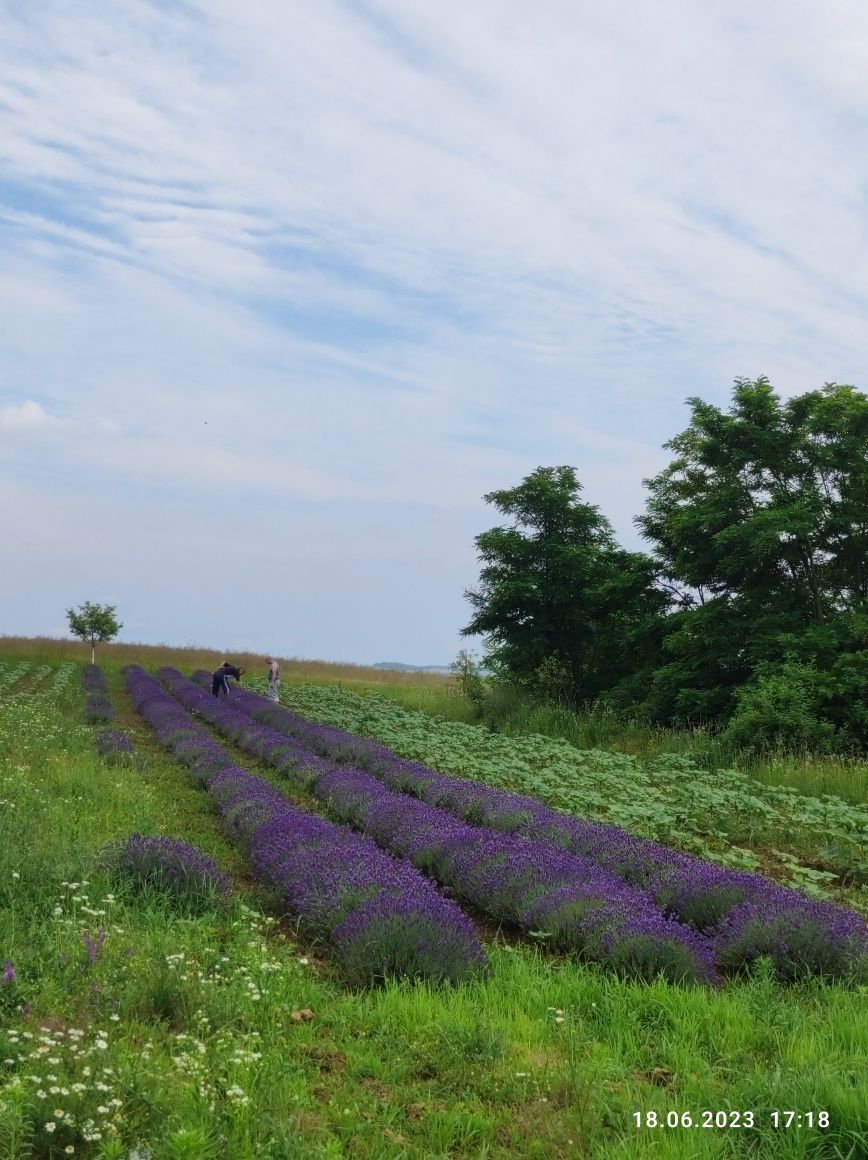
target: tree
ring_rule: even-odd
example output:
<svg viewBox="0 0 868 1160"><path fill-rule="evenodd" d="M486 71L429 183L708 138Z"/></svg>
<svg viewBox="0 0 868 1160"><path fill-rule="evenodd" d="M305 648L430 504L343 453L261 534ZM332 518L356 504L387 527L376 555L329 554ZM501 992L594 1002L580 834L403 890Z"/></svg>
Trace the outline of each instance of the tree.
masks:
<svg viewBox="0 0 868 1160"><path fill-rule="evenodd" d="M92 652L92 663L94 663L96 645L108 642L114 638L123 626L116 618L116 606L95 604L90 602L85 602L76 609L66 609L71 634L91 644Z"/></svg>
<svg viewBox="0 0 868 1160"><path fill-rule="evenodd" d="M646 513L636 521L654 548L661 570L681 591L683 609L670 619L666 637L667 663L655 675L653 698L657 716L674 719L704 716L725 720L734 708L736 691L762 667L791 660L825 669L841 651L862 651L868 595L868 398L848 385L832 384L782 402L765 378L736 380L728 413L693 397L691 425L665 446L676 454L667 469L645 483L650 492ZM764 668L766 687L773 676Z"/></svg>
<svg viewBox="0 0 868 1160"><path fill-rule="evenodd" d="M458 653L455 661L449 666L451 674L456 681L462 695L479 710L485 702L487 695L486 685L480 667L473 654L463 648Z"/></svg>
<svg viewBox="0 0 868 1160"><path fill-rule="evenodd" d="M555 671L560 684L568 682L574 700L593 698L639 667L642 660L640 642L667 603L666 596L655 587L651 557L619 549L610 524L597 508L578 499L582 489L573 467L539 468L514 488L492 492L483 498L513 520L512 526L495 527L475 538L482 567L478 589L465 592L475 611L462 635L480 634L487 638L485 661L494 670L531 689L550 683Z"/></svg>

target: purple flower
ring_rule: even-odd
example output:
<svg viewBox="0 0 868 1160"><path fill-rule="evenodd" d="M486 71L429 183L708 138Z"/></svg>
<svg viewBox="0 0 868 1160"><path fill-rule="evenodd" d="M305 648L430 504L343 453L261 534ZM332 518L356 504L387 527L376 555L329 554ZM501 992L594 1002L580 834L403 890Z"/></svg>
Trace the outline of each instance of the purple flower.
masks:
<svg viewBox="0 0 868 1160"><path fill-rule="evenodd" d="M87 957L90 964L94 964L96 962L106 937L106 931L100 927L96 938L92 938L88 933L84 932L82 936L86 949Z"/></svg>
<svg viewBox="0 0 868 1160"><path fill-rule="evenodd" d="M627 973L648 977L661 973L672 979L717 980L709 941L659 912L645 893L630 887L593 863L548 842L536 842L468 825L445 811L390 790L371 774L336 763L335 754L342 759L367 749L366 762L371 769L384 769L389 754L382 746L348 744L337 736L340 731L316 727L279 709L281 720L291 719L291 748L287 752L287 738L267 727L245 725L243 708L256 707L257 699L242 692L229 704L213 705L213 699L172 670L163 669L159 675L186 707L198 710L223 733L233 737L240 746L275 764L286 761L288 752L303 771L304 785L339 818L370 835L378 845L409 862L489 917L532 930L546 925L557 944L587 959L607 963ZM304 748L311 743L330 758L303 762ZM233 810L228 825L238 828L250 823ZM580 908L584 916L580 923L575 916Z"/></svg>
<svg viewBox="0 0 868 1160"><path fill-rule="evenodd" d="M94 740L94 746L98 754L104 758L109 765L133 760L136 756L135 748L129 737L123 731L111 729L103 729L96 736Z"/></svg>
<svg viewBox="0 0 868 1160"><path fill-rule="evenodd" d="M12 984L16 978L16 972L11 962L7 962L3 969L2 976L0 976L0 985Z"/></svg>
<svg viewBox="0 0 868 1160"><path fill-rule="evenodd" d="M146 837L134 832L126 839L111 845L103 852L102 865L120 879L139 889L147 887L156 891L186 909L199 910L206 909L230 892L229 880L213 859L196 848L178 839L163 837ZM84 935L85 942L91 957L90 936ZM101 931L100 947L106 934ZM95 954L89 961L95 961Z"/></svg>

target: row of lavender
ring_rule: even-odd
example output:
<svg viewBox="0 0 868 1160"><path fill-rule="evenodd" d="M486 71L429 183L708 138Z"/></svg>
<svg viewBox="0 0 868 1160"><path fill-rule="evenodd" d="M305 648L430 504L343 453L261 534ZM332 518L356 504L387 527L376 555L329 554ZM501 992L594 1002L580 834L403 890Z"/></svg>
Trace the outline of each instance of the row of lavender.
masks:
<svg viewBox="0 0 868 1160"><path fill-rule="evenodd" d="M868 926L859 915L828 903L816 902L756 874L729 870L634 836L615 826L585 821L559 813L535 799L489 787L467 779L445 776L415 762L400 758L383 745L304 718L251 693L237 691L232 703L312 752L366 771L393 790L408 794L470 822L537 842L545 842L589 861L649 895L659 909L711 937L717 962L722 968L741 969L762 956L770 957L782 982L810 973L833 978L865 978L868 973Z"/></svg>
<svg viewBox="0 0 868 1160"><path fill-rule="evenodd" d="M83 669L81 682L85 695L85 705L83 711L84 720L89 723L108 722L114 718L114 710L110 701L104 675L100 667L94 664L87 664Z"/></svg>
<svg viewBox="0 0 868 1160"><path fill-rule="evenodd" d="M160 669L158 676L188 709L201 716L246 751L270 763L318 798L339 818L366 832L381 846L411 862L489 918L531 931L544 931L553 945L633 977L719 981L709 941L680 923L662 915L645 893L630 886L585 858L573 855L550 843L533 841L471 825L403 793L392 792L370 774L315 756L305 745L253 720L238 705L238 694L229 702L217 699L172 669Z"/></svg>
<svg viewBox="0 0 868 1160"><path fill-rule="evenodd" d="M85 693L84 720L91 724L112 721L116 715L109 696L105 677L100 667L94 664L89 664L84 667L81 683ZM99 731L94 740L94 746L98 754L109 764L141 764L142 760L129 737L121 730L106 728Z"/></svg>
<svg viewBox="0 0 868 1160"><path fill-rule="evenodd" d="M126 685L138 713L151 725L159 743L190 768L194 782L206 788L229 834L240 844L255 875L279 896L281 903L312 933L329 941L351 980L364 983L388 976L422 977L434 981L458 981L484 969L487 961L472 924L456 905L441 895L418 871L382 852L373 841L291 807L284 797L266 782L233 765L227 753L205 730L191 722L187 712L137 665L125 669Z"/></svg>

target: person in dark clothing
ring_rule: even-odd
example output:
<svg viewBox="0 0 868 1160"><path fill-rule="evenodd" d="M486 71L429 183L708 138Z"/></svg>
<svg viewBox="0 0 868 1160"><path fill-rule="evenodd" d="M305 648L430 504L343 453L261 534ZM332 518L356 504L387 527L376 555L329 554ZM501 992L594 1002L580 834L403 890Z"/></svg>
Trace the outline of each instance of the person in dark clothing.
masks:
<svg viewBox="0 0 868 1160"><path fill-rule="evenodd" d="M230 689L229 677L233 677L237 681L239 681L245 669L232 665L228 662L224 662L212 675L212 682L211 691L213 695L218 697L222 694L228 697Z"/></svg>

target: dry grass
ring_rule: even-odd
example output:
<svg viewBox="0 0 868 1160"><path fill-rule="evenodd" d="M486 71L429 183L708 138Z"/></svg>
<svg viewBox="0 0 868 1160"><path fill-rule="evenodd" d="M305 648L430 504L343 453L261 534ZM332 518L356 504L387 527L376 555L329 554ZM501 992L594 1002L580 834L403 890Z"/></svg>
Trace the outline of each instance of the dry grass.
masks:
<svg viewBox="0 0 868 1160"><path fill-rule="evenodd" d="M212 671L227 659L253 673L266 670L264 654L228 649L224 650L193 647L116 642L97 646L97 663L114 667L137 663L150 670L165 665L170 665L186 673L200 667ZM396 670L382 670L357 664L332 662L294 657L279 658L283 680L298 682L330 682L374 688L378 686L398 686L434 690L450 688L454 679L444 674L407 672ZM0 657L26 658L56 663L64 659L83 663L90 662L90 646L77 641L45 637L28 638L0 635Z"/></svg>

